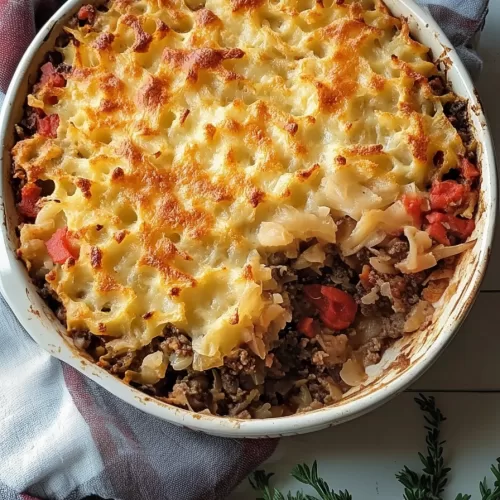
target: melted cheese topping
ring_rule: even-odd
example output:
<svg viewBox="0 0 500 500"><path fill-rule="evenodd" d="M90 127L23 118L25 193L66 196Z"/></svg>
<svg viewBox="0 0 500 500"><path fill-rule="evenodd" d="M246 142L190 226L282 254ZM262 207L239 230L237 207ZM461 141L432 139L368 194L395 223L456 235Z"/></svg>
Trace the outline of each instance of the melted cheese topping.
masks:
<svg viewBox="0 0 500 500"><path fill-rule="evenodd" d="M29 103L61 118L56 139L37 134L18 143L13 151L16 166L25 169L28 181L53 180L56 190L46 198L34 224L25 224L21 231L21 255L34 271L52 269L46 278L66 308L68 329L85 329L108 338L107 348L117 355L147 345L170 322L193 336L195 370L221 365L225 355L245 341L263 356L290 316L286 306L273 300L271 270L265 266L268 253L285 248L291 256L298 240L317 238L320 243L336 243L336 220L347 216L359 222L352 233L338 242L346 255L375 242L384 232L412 224L394 204L409 186L423 190L437 170L432 161L438 151L444 152L440 173L455 167L465 147L443 112L444 97L433 96L426 78L437 72L426 47L411 39L405 22L392 17L380 0L208 0L199 10L192 0L111 0L108 12L99 12L94 26L67 28L77 41L60 50L73 69L64 88L49 89L59 102L44 105L44 85L29 97ZM60 227L67 226L80 258L53 266L43 243Z"/></svg>

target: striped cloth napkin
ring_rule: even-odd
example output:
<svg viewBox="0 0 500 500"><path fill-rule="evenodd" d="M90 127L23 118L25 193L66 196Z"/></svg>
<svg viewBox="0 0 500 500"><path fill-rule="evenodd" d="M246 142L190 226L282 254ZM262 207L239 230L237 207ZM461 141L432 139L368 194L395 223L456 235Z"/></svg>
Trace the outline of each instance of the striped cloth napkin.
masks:
<svg viewBox="0 0 500 500"><path fill-rule="evenodd" d="M0 296L0 335L2 342L0 353L0 500L80 500L91 494L118 500L222 500L253 469L272 454L276 445L276 440L251 441L217 438L173 426L129 406L71 368L52 357L36 345L22 328L4 301ZM0 0L0 102L19 59L37 30L60 4L57 0ZM477 34L483 27L489 0L419 0L439 22L457 48L472 75L477 76L481 68L481 61L472 47Z"/></svg>

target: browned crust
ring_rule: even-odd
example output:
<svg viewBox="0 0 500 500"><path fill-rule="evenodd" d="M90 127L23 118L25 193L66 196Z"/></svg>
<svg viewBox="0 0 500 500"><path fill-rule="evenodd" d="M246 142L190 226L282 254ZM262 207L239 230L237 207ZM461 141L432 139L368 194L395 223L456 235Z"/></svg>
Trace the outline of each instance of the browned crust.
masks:
<svg viewBox="0 0 500 500"><path fill-rule="evenodd" d="M125 230L121 230L117 232L116 232L113 237L117 243L121 243L125 237L129 234L129 231Z"/></svg>
<svg viewBox="0 0 500 500"><path fill-rule="evenodd" d="M121 167L117 167L112 171L111 178L114 182L115 181L119 179L124 177L124 175L125 175L123 170Z"/></svg>
<svg viewBox="0 0 500 500"><path fill-rule="evenodd" d="M111 33L101 33L96 39L93 44L93 46L99 50L105 50L110 49L115 38L113 34Z"/></svg>
<svg viewBox="0 0 500 500"><path fill-rule="evenodd" d="M253 10L258 8L265 2L262 0L231 0L231 4L232 10L233 12L237 12L243 10Z"/></svg>
<svg viewBox="0 0 500 500"><path fill-rule="evenodd" d="M92 246L91 249L90 255L90 259L91 265L93 269L101 269L102 263L102 251L99 247L95 246Z"/></svg>
<svg viewBox="0 0 500 500"><path fill-rule="evenodd" d="M132 51L140 53L146 52L153 38L150 34L145 32L142 27L138 18L130 14L127 14L121 18L121 22L125 24L133 29L135 35L135 39L134 43L131 48Z"/></svg>
<svg viewBox="0 0 500 500"><path fill-rule="evenodd" d="M197 24L201 27L217 25L223 24L219 17L210 10L205 8L203 8L196 12L196 20Z"/></svg>
<svg viewBox="0 0 500 500"><path fill-rule="evenodd" d="M187 79L195 82L198 78L198 74L200 70L214 70L223 76L228 79L234 79L234 76L221 65L222 61L242 58L245 54L242 50L237 48L225 49L202 48L190 49L176 49L166 48L163 53L162 60L175 69L180 69L187 73Z"/></svg>
<svg viewBox="0 0 500 500"><path fill-rule="evenodd" d="M249 195L249 200L251 205L255 208L265 199L266 195L263 191L260 190L255 188L256 189L252 189Z"/></svg>
<svg viewBox="0 0 500 500"><path fill-rule="evenodd" d="M91 197L91 188L92 182L88 179L82 178L78 178L75 183L80 190L81 190L83 195L86 199L90 199Z"/></svg>
<svg viewBox="0 0 500 500"><path fill-rule="evenodd" d="M190 111L189 109L185 109L182 113L179 119L180 124L182 125L185 121L190 113Z"/></svg>
<svg viewBox="0 0 500 500"><path fill-rule="evenodd" d="M165 82L158 78L148 74L147 82L137 91L137 99L138 105L147 109L154 110L164 105L168 100L168 87Z"/></svg>

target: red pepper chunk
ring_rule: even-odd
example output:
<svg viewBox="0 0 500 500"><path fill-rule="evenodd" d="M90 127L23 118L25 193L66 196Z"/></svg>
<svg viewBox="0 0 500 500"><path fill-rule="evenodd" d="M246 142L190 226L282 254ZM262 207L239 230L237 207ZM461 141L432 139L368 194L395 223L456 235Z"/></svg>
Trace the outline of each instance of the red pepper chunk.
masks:
<svg viewBox="0 0 500 500"><path fill-rule="evenodd" d="M452 209L457 206L461 205L465 200L469 190L462 184L460 184L452 180L447 180L442 182L436 181L433 183L430 195L431 208L434 210L446 210L450 208Z"/></svg>
<svg viewBox="0 0 500 500"><path fill-rule="evenodd" d="M50 239L45 243L48 252L50 256L54 263L62 264L66 262L68 258L78 258L77 254L71 246L67 234L67 227L63 228L57 229Z"/></svg>
<svg viewBox="0 0 500 500"><path fill-rule="evenodd" d="M298 321L297 330L301 333L309 338L314 338L319 331L319 326L312 317L305 317Z"/></svg>
<svg viewBox="0 0 500 500"><path fill-rule="evenodd" d="M40 187L33 183L26 183L21 190L21 200L18 205L18 209L21 214L25 217L30 218L36 218L40 208L37 207L37 203L40 198L41 191Z"/></svg>
<svg viewBox="0 0 500 500"><path fill-rule="evenodd" d="M66 83L65 77L59 73L58 73L56 69L51 62L48 62L42 65L40 69L42 73L40 80L40 84L47 84L54 87L64 87Z"/></svg>
<svg viewBox="0 0 500 500"><path fill-rule="evenodd" d="M480 171L469 161L465 158L463 158L460 165L460 169L463 177L468 181L471 182L476 178L480 176Z"/></svg>
<svg viewBox="0 0 500 500"><path fill-rule="evenodd" d="M354 320L357 312L357 305L352 296L345 292L332 286L314 285L305 285L304 292L308 301L316 307L319 311L321 319L326 326L335 330L342 330L348 328Z"/></svg>
<svg viewBox="0 0 500 500"><path fill-rule="evenodd" d="M473 220L463 219L451 215L438 212L433 212L425 216L430 224L430 226L426 229L430 236L440 243L447 245L451 244L446 233L450 231L464 241L471 235L475 228L475 223Z"/></svg>
<svg viewBox="0 0 500 500"><path fill-rule="evenodd" d="M42 118L37 118L37 131L40 135L51 138L57 138L57 130L59 126L59 117L56 113Z"/></svg>
<svg viewBox="0 0 500 500"><path fill-rule="evenodd" d="M423 201L421 197L417 195L413 194L405 194L402 198L403 204L407 213L412 217L414 224L418 227L420 227L422 223L422 205Z"/></svg>
<svg viewBox="0 0 500 500"><path fill-rule="evenodd" d="M368 290L371 286L370 279L371 266L366 264L363 266L361 274L359 276L360 281L364 288Z"/></svg>

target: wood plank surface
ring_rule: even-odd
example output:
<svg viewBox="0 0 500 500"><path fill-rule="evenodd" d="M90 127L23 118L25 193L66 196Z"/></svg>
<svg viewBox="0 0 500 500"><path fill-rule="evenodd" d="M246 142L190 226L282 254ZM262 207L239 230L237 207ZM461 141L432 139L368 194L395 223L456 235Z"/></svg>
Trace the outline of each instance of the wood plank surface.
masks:
<svg viewBox="0 0 500 500"><path fill-rule="evenodd" d="M353 500L402 500L403 489L394 476L404 465L420 471L417 451L425 451L425 434L422 415L413 400L414 394L404 393L380 409L349 423L312 434L281 439L276 452L262 468L276 474L275 483L283 492L300 490L301 485L287 474L296 463L311 463L317 459L322 477L335 489L348 489L353 496ZM490 466L500 454L500 433L499 428L500 394L460 393L440 393L435 395L440 408L448 418L444 428L444 438L448 441L446 454L452 467L450 487L444 500L453 500L458 492L473 494L473 500L480 498L477 485L489 471ZM257 496L245 481L230 496L230 500L255 500ZM305 492L314 493L305 488Z"/></svg>

